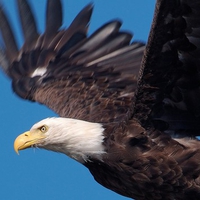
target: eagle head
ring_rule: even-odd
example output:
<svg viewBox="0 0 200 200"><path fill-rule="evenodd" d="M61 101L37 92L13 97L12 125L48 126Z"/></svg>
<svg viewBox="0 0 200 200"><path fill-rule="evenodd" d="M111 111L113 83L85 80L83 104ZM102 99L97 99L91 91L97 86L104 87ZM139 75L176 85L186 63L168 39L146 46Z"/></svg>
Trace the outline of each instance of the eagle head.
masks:
<svg viewBox="0 0 200 200"><path fill-rule="evenodd" d="M101 156L105 153L103 144L104 138L104 129L102 125L98 123L93 123L75 119L65 118L47 118L33 125L30 130L20 135L15 139L14 146L15 151L19 154L19 150L21 150L32 147L36 147L45 149L57 152L63 153L78 161L82 163L87 161L91 158L97 158L101 159Z"/></svg>

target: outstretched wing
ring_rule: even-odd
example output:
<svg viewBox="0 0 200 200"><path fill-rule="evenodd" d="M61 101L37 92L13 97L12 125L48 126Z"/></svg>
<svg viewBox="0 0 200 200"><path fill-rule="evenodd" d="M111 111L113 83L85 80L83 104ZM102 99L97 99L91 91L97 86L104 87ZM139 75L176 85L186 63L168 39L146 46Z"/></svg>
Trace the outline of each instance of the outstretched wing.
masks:
<svg viewBox="0 0 200 200"><path fill-rule="evenodd" d="M153 127L169 133L178 137L199 135L200 125L200 61L199 57L200 49L200 3L196 0L180 0L176 1L172 0L158 0L157 2L155 14L147 46L144 55L140 77L134 112L134 117L138 119L144 127Z"/></svg>
<svg viewBox="0 0 200 200"><path fill-rule="evenodd" d="M5 47L2 47L0 53L0 64L5 73L12 79L12 85L14 90L20 97L47 105L62 117L68 117L97 122L117 122L130 117L132 112L134 93L137 83L137 77L144 49L144 44L140 43L130 43L132 36L129 32L120 31L121 22L116 20L108 23L99 28L95 33L88 37L87 34L88 27L93 8L91 4L87 6L79 13L71 24L67 29L61 29L62 21L62 7L60 1L48 0L46 15L46 28L44 34L38 34L37 27L33 15L27 1L23 0L18 0L18 7L25 41L20 51L16 44L13 33L3 9L0 7L0 27Z"/></svg>

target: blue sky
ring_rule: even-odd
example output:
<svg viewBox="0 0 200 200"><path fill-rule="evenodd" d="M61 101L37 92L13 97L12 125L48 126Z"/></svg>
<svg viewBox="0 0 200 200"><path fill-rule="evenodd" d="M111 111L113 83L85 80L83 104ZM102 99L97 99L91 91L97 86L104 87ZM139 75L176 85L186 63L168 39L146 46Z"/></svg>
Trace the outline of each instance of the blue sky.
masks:
<svg viewBox="0 0 200 200"><path fill-rule="evenodd" d="M30 149L20 152L19 156L13 151L13 142L17 135L27 130L36 122L44 118L52 116L56 116L54 112L42 105L25 101L19 98L13 92L11 88L11 82L0 70L0 132L1 136L0 143L1 150L0 155L0 198L8 200L19 200L23 199L34 200L42 200L46 199L51 200L57 199L62 200L92 199L97 200L101 199L118 200L129 199L116 194L96 183L92 176L86 168L80 164L64 155L39 149ZM122 29L130 31L134 33L134 40L147 41L148 36L152 19L155 2L154 0L93 0L94 6L94 10L91 21L89 33L91 33L100 26L111 19L121 19L123 23ZM64 26L66 27L81 9L92 0L63 0L64 9ZM17 33L18 44L22 45L22 39L16 11L16 4L15 0L0 0L9 14L10 18ZM40 31L44 31L44 26L45 6L46 0L29 0L35 12Z"/></svg>

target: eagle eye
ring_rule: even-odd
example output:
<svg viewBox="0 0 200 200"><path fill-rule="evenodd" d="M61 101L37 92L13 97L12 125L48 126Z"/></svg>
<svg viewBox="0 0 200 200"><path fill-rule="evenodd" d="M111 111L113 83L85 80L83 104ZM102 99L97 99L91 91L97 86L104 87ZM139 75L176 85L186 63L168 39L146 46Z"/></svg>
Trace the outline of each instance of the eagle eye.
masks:
<svg viewBox="0 0 200 200"><path fill-rule="evenodd" d="M43 133L45 133L47 131L47 127L44 125L40 127L39 130Z"/></svg>

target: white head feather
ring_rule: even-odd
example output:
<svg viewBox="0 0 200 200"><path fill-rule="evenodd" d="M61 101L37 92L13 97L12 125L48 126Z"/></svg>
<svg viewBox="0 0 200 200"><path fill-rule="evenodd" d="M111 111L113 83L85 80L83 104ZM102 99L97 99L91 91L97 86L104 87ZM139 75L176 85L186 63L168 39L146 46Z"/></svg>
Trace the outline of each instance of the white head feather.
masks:
<svg viewBox="0 0 200 200"><path fill-rule="evenodd" d="M38 147L54 151L63 153L78 161L82 163L89 160L89 158L97 158L101 159L102 154L105 153L103 143L104 137L103 133L104 129L101 124L97 123L93 123L80 120L73 119L67 118L47 118L37 123L32 127L30 131L44 125L48 127L45 133L45 138L41 142L37 144Z"/></svg>

